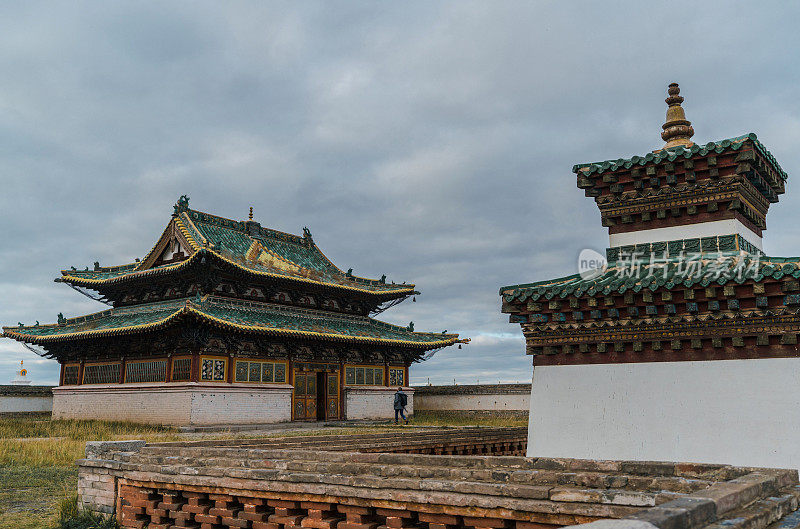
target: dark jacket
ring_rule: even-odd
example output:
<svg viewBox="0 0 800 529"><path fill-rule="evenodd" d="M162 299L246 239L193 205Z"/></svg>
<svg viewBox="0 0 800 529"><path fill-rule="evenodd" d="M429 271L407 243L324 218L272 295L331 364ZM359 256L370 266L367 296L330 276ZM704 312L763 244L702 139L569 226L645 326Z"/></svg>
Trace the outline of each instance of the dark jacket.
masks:
<svg viewBox="0 0 800 529"><path fill-rule="evenodd" d="M401 410L406 407L408 400L407 395L401 391L399 391L394 394L394 410Z"/></svg>

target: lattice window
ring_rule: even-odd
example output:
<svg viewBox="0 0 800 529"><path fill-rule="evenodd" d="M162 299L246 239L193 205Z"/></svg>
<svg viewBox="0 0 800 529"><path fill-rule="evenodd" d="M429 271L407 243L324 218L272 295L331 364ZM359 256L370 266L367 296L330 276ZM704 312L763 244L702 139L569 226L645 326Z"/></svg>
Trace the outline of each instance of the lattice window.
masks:
<svg viewBox="0 0 800 529"><path fill-rule="evenodd" d="M274 383L286 383L286 365L282 363L276 363L274 369Z"/></svg>
<svg viewBox="0 0 800 529"><path fill-rule="evenodd" d="M175 358L172 362L172 367L171 380L183 382L190 380L191 370L191 358Z"/></svg>
<svg viewBox="0 0 800 529"><path fill-rule="evenodd" d="M235 379L236 382L285 383L286 364L281 362L253 361L236 360Z"/></svg>
<svg viewBox="0 0 800 529"><path fill-rule="evenodd" d="M345 385L377 385L382 386L384 383L384 367L358 366L345 366Z"/></svg>
<svg viewBox="0 0 800 529"><path fill-rule="evenodd" d="M405 370L402 368L389 368L389 385L394 387L395 386L401 386L405 385L405 376L404 378Z"/></svg>
<svg viewBox="0 0 800 529"><path fill-rule="evenodd" d="M118 364L106 364L84 365L83 384L98 384L119 383L121 364L117 363Z"/></svg>
<svg viewBox="0 0 800 529"><path fill-rule="evenodd" d="M156 382L164 382L166 378L167 359L137 362L130 362L126 364L125 371L125 383L131 383Z"/></svg>
<svg viewBox="0 0 800 529"><path fill-rule="evenodd" d="M262 382L269 382L274 381L274 364L267 362L261 364L262 370Z"/></svg>
<svg viewBox="0 0 800 529"><path fill-rule="evenodd" d="M255 362L250 362L248 381L253 382L261 382L261 367L259 363Z"/></svg>
<svg viewBox="0 0 800 529"><path fill-rule="evenodd" d="M227 361L223 359L206 358L202 358L201 369L201 380L206 381L225 381L226 365Z"/></svg>
<svg viewBox="0 0 800 529"><path fill-rule="evenodd" d="M64 368L63 385L77 385L79 382L79 367L78 363L73 365L66 365Z"/></svg>

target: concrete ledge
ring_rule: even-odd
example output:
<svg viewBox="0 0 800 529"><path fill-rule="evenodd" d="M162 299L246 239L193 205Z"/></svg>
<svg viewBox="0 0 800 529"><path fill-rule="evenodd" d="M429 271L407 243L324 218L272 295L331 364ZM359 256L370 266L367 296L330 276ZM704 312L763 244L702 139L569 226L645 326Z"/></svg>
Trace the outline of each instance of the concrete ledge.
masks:
<svg viewBox="0 0 800 529"><path fill-rule="evenodd" d="M98 459L102 459L101 455L111 452L136 452L146 445L146 441L140 440L126 440L124 441L87 441L85 448L85 456L87 460Z"/></svg>
<svg viewBox="0 0 800 529"><path fill-rule="evenodd" d="M0 396L17 396L40 397L52 397L53 386L33 385L0 385Z"/></svg>

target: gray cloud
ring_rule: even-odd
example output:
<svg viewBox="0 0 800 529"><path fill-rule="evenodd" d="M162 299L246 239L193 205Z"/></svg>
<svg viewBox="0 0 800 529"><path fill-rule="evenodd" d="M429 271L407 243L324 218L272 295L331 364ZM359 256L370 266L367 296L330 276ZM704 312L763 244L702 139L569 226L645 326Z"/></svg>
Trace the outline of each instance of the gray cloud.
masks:
<svg viewBox="0 0 800 529"><path fill-rule="evenodd" d="M73 316L103 308L52 280L63 267L122 263L144 254L159 235L179 194L190 194L194 208L243 219L252 204L262 224L296 233L308 224L320 246L336 263L359 274L415 282L424 294L382 315L390 322L415 322L417 329L456 331L475 339L468 347L444 350L414 370L414 382L528 381L531 367L518 329L499 313L498 287L573 273L580 248L606 246L595 205L576 188L572 164L646 153L659 147L666 83L680 81L699 143L756 131L790 174L800 163L800 105L796 6L769 2L756 10L744 2L681 4L508 1L377 4L366 2L175 3L27 3L0 8L0 238L0 323L53 321L58 311ZM800 198L790 189L770 215L765 249L774 255L798 254L800 228L793 218ZM6 339L0 343L0 381L7 381L19 359L26 358L35 381L55 382L57 369Z"/></svg>

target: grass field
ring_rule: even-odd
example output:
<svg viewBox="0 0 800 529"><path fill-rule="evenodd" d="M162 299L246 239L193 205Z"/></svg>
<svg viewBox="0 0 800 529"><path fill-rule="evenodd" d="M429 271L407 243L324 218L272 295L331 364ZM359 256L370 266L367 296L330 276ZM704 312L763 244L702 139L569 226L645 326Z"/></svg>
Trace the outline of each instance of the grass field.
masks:
<svg viewBox="0 0 800 529"><path fill-rule="evenodd" d="M17 417L0 417L0 529L48 529L55 525L60 502L75 495L77 479L77 467L73 463L84 456L85 443L90 440L142 439L150 442L182 440L186 436L169 427L100 421L67 421L51 420L48 414ZM418 412L411 423L417 426L526 426L527 419L499 416L475 417L459 412ZM374 432L398 427L390 425L362 427L305 429L277 433L266 433L243 432L235 434L220 433L203 438L242 438L305 435L323 435L362 432Z"/></svg>

